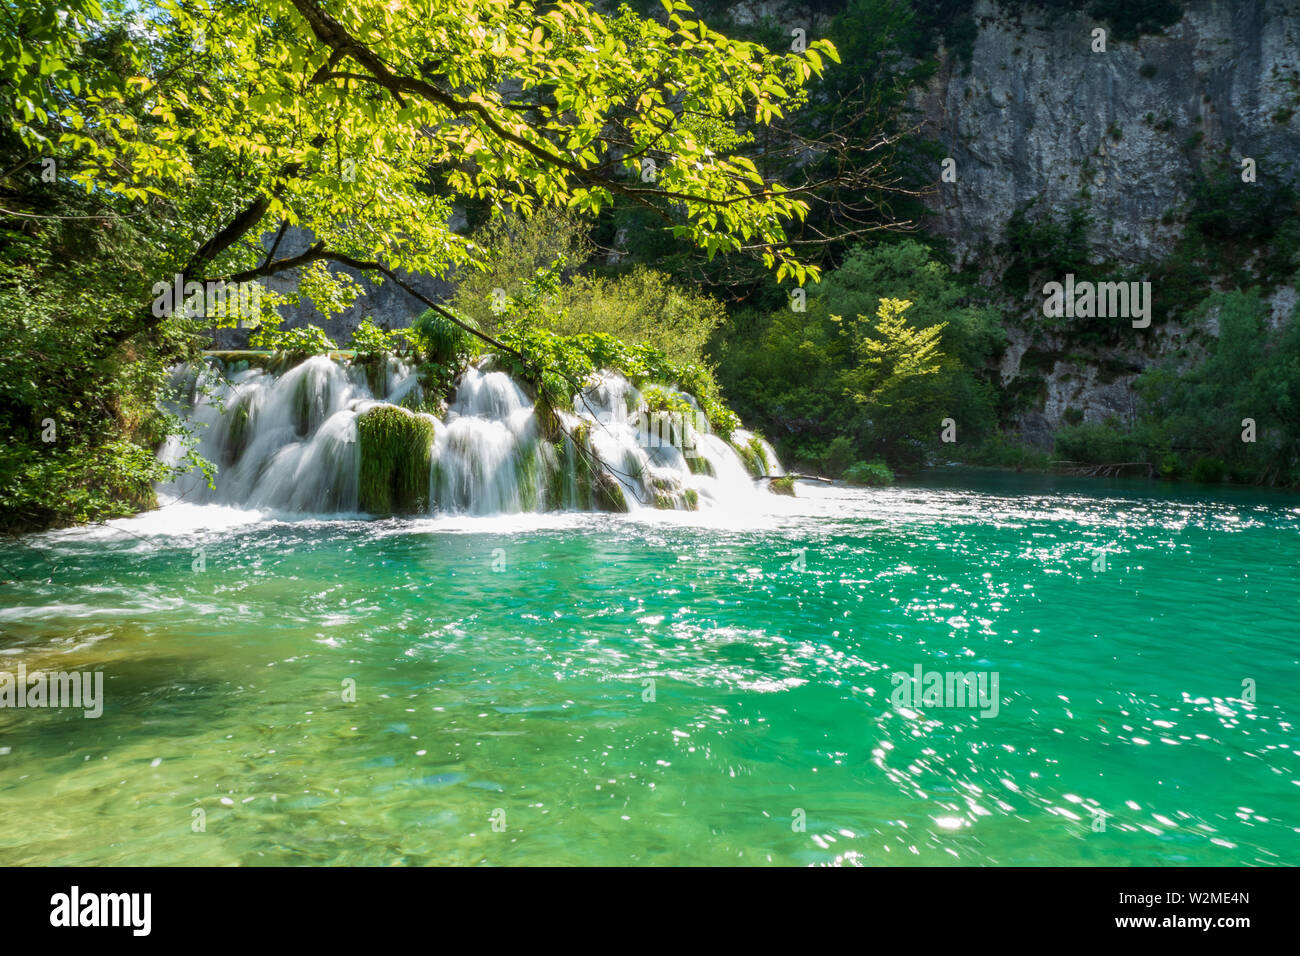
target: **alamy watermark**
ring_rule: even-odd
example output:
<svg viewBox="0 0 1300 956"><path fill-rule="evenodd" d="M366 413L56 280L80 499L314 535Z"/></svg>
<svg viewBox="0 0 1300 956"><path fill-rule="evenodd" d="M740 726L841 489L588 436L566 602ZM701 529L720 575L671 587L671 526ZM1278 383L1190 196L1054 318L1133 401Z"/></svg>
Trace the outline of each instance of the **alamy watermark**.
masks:
<svg viewBox="0 0 1300 956"><path fill-rule="evenodd" d="M980 717L996 717L1000 707L998 687L1000 674L995 671L962 672L954 671L924 671L918 663L911 674L895 672L890 681L895 685L890 699L896 709L909 709L944 707L980 708Z"/></svg>
<svg viewBox="0 0 1300 956"><path fill-rule="evenodd" d="M135 937L148 936L151 931L151 893L104 893L82 892L79 886L73 885L68 893L56 893L51 898L50 925L54 927L76 928L81 927L129 927Z"/></svg>
<svg viewBox="0 0 1300 956"><path fill-rule="evenodd" d="M1087 281L1076 282L1074 274L1068 273L1064 283L1052 281L1043 285L1043 316L1053 318L1129 318L1133 328L1146 328L1150 325L1152 300L1150 281L1114 282L1095 283Z"/></svg>
<svg viewBox="0 0 1300 956"><path fill-rule="evenodd" d="M188 318L236 318L247 321L261 317L261 286L258 282L229 283L221 279L202 283L196 281L184 282L184 275L177 273L171 281L159 281L151 288L155 297L152 304L152 314L159 318L181 314Z"/></svg>
<svg viewBox="0 0 1300 956"><path fill-rule="evenodd" d="M103 713L103 673L99 671L46 672L40 671L27 672L26 664L20 664L16 673L0 670L0 707L27 708L63 708L67 707L83 709L85 718L98 719Z"/></svg>

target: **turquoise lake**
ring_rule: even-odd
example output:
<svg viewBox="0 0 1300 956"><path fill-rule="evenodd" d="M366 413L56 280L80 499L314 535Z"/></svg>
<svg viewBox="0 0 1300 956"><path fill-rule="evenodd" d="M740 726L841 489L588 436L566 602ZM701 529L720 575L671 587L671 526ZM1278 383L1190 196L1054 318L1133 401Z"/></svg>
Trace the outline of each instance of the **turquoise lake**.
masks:
<svg viewBox="0 0 1300 956"><path fill-rule="evenodd" d="M573 514L409 520L277 520L228 508L183 506L124 521L0 543L0 671L102 671L106 701L98 720L71 709L0 709L0 863L59 865L477 864L940 865L1297 865L1300 857L1300 497L1252 490L953 471L885 490L812 486L757 513ZM997 674L999 707L987 718L972 706L895 706L893 674L926 671Z"/></svg>

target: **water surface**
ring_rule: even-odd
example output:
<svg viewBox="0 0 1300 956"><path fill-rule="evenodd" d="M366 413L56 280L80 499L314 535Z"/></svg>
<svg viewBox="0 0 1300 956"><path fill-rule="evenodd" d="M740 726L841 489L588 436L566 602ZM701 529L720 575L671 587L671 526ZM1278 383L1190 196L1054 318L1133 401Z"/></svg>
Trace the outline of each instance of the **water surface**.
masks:
<svg viewBox="0 0 1300 956"><path fill-rule="evenodd" d="M47 534L0 546L0 668L102 670L107 693L103 717L85 720L80 711L0 709L0 864L448 864L1293 865L1300 861L1300 652L1300 498L1251 490L956 473L892 489L807 488L760 511L362 521L282 520L215 506L181 506L103 527ZM996 718L969 708L895 708L891 674L927 670L998 673L1000 705Z"/></svg>

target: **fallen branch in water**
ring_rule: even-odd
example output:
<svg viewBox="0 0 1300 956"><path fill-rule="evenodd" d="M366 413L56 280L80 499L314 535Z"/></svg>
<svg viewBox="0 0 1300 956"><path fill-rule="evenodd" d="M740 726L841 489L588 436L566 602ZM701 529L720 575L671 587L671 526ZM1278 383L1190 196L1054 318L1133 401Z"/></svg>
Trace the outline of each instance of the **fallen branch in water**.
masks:
<svg viewBox="0 0 1300 956"><path fill-rule="evenodd" d="M756 481L772 481L782 479L813 481L829 484L833 484L832 480L824 477L800 474L795 474L758 476L753 479Z"/></svg>
<svg viewBox="0 0 1300 956"><path fill-rule="evenodd" d="M1147 462L1131 462L1092 464L1081 463L1067 460L1049 461L1052 466L1068 466L1061 469L1067 473L1092 477L1118 477L1127 469L1145 469L1148 478L1154 478L1154 464Z"/></svg>

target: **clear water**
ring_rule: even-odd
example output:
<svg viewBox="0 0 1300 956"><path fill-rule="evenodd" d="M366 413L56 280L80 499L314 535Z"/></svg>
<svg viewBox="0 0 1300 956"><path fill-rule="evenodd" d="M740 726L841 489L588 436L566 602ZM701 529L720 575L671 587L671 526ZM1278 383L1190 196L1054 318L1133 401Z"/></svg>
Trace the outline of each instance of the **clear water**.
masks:
<svg viewBox="0 0 1300 956"><path fill-rule="evenodd" d="M0 864L960 864L1271 865L1300 863L1300 693L1296 623L1300 600L1300 498L1258 492L960 473L893 489L801 488L801 499L772 498L766 512L367 521L276 521L225 508L182 506L101 528L50 534L0 546L0 668L102 669L108 698L98 721L74 711L0 709ZM998 672L999 715L954 707L901 712L890 703L893 673L915 667ZM1109 548L1106 571L1093 570L1097 549ZM347 678L356 681L356 703L342 700Z"/></svg>

